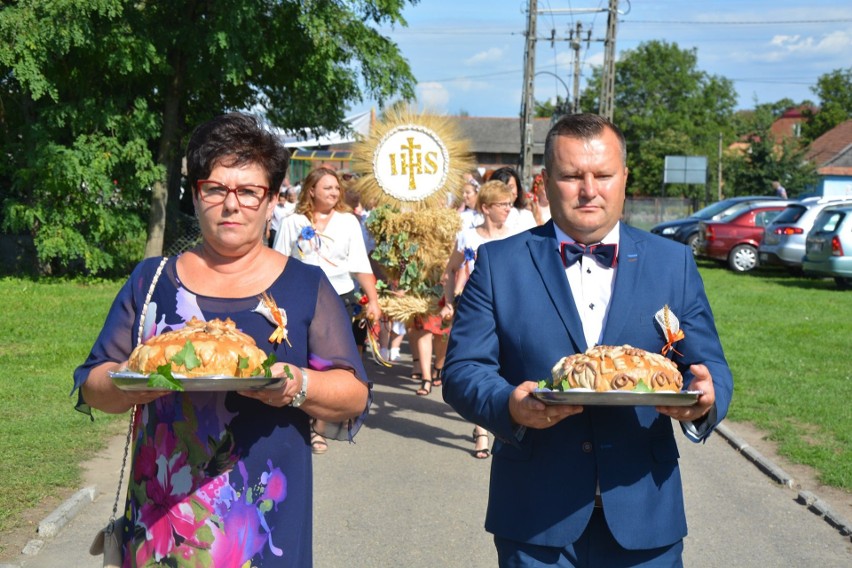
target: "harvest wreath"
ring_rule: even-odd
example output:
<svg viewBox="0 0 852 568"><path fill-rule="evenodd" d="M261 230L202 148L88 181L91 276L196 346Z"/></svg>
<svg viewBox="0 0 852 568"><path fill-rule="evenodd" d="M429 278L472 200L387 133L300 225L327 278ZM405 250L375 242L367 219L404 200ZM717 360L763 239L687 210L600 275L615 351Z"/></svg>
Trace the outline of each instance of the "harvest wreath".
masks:
<svg viewBox="0 0 852 568"><path fill-rule="evenodd" d="M376 203L367 221L367 226L377 244L371 257L384 267L386 281L378 284L381 311L390 319L407 322L438 313L441 290L440 278L461 226L458 212L446 206L451 197L457 197L463 184L463 173L474 167L467 142L460 137L452 120L447 117L415 113L405 107L389 110L367 137L357 143L353 152L353 171L359 176L355 188L364 203Z"/></svg>

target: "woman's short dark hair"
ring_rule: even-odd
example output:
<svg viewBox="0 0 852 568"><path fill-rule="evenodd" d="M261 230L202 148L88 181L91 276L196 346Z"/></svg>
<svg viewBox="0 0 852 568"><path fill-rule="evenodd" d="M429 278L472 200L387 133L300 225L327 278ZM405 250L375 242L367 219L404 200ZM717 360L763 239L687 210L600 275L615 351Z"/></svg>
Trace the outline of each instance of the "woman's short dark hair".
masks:
<svg viewBox="0 0 852 568"><path fill-rule="evenodd" d="M267 174L269 185L268 199L277 195L289 167L290 154L275 134L263 127L258 119L248 114L234 112L218 116L196 127L189 139L186 153L188 181L194 192L197 180L207 178L217 165L232 167L253 164L259 165Z"/></svg>
<svg viewBox="0 0 852 568"><path fill-rule="evenodd" d="M524 190L519 175L515 169L511 167L505 166L494 171L489 178L489 180L498 180L508 184L509 179L514 179L517 190L517 195L513 204L514 207L519 209L524 208L525 199Z"/></svg>

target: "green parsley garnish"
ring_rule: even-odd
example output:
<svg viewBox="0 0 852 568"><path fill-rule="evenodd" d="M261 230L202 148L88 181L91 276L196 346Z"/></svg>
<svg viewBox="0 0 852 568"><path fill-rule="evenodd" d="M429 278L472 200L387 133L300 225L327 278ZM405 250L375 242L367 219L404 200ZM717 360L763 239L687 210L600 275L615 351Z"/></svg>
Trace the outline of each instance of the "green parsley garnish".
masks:
<svg viewBox="0 0 852 568"><path fill-rule="evenodd" d="M155 389L162 390L184 391L185 390L182 384L173 376L170 364L165 364L157 367L157 372L149 375L147 386Z"/></svg>

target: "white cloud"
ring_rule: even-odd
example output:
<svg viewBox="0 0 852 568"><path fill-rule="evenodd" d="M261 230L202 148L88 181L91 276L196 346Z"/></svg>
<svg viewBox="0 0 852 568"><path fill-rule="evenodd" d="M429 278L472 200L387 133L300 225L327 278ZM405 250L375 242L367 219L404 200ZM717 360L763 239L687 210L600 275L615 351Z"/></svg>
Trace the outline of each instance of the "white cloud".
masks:
<svg viewBox="0 0 852 568"><path fill-rule="evenodd" d="M446 88L440 83L432 82L419 83L416 88L418 102L423 109L435 112L446 112L450 98L450 95Z"/></svg>
<svg viewBox="0 0 852 568"><path fill-rule="evenodd" d="M493 63L499 61L503 58L503 49L494 47L480 52L465 60L464 59L464 64L468 66L474 66L486 63Z"/></svg>
<svg viewBox="0 0 852 568"><path fill-rule="evenodd" d="M776 35L771 38L768 49L760 53L753 54L751 60L766 62L775 62L785 60L791 56L814 57L841 55L847 53L852 47L852 31L834 31L821 37L794 35Z"/></svg>

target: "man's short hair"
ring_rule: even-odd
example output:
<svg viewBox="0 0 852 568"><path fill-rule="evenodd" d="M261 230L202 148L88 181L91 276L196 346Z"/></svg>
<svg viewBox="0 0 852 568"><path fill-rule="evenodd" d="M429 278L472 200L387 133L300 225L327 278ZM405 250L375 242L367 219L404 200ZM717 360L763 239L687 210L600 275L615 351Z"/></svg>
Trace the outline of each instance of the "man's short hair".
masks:
<svg viewBox="0 0 852 568"><path fill-rule="evenodd" d="M598 137L607 129L611 130L616 136L620 144L623 164L626 166L627 153L626 148L626 141L623 133L615 124L600 115L587 113L562 116L550 129L545 140L544 163L545 169L550 172L553 161L555 140L557 136L565 136L583 140L587 140Z"/></svg>

